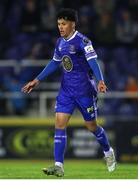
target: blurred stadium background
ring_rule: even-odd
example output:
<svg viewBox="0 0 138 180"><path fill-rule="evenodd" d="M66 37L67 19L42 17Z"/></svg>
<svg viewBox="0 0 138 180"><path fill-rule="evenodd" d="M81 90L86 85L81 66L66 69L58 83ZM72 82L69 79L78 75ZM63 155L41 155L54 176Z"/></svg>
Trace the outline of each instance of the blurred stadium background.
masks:
<svg viewBox="0 0 138 180"><path fill-rule="evenodd" d="M116 153L118 161L123 162L138 162L138 42L138 0L77 0L73 1L57 0L1 0L0 3L0 159L12 159L16 158L21 159L52 158L54 123L54 106L55 100L60 84L60 77L61 71L57 71L47 79L41 83L39 87L29 95L25 95L20 91L22 86L28 81L33 79L44 67L52 56L56 40L59 35L57 29L55 16L58 9L62 7L68 7L75 8L79 13L79 19L78 30L92 39L94 47L98 55L98 60L102 68L108 88L108 92L104 95L100 93L98 102L99 110L99 115L98 122L102 124L107 131L108 135ZM100 148L96 141L84 127L80 113L76 110L68 128L68 133L69 137L68 148L66 154L66 158L93 159L97 159L103 156Z"/></svg>

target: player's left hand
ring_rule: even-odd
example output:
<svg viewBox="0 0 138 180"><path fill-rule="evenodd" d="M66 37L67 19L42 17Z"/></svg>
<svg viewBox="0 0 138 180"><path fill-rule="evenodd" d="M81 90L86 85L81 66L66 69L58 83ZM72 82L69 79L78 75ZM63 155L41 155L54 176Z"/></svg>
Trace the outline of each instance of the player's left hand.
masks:
<svg viewBox="0 0 138 180"><path fill-rule="evenodd" d="M98 87L98 92L106 93L105 92L107 91L107 87L104 82L104 80L103 82L102 80L98 82L97 89Z"/></svg>

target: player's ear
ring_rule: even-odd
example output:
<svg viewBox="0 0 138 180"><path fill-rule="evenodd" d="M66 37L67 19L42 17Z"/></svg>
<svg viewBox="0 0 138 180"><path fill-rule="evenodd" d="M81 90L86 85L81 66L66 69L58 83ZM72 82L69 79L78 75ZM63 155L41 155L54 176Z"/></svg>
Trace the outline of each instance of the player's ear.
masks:
<svg viewBox="0 0 138 180"><path fill-rule="evenodd" d="M72 22L72 28L75 29L75 22Z"/></svg>

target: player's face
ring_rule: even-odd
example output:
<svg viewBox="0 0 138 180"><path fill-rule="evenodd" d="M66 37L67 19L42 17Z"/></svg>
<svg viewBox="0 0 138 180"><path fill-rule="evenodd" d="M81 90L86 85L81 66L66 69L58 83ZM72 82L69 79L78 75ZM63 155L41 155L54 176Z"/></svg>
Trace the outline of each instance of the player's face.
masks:
<svg viewBox="0 0 138 180"><path fill-rule="evenodd" d="M70 36L75 30L75 22L70 21L62 19L58 19L58 28L61 36L65 38L71 37Z"/></svg>

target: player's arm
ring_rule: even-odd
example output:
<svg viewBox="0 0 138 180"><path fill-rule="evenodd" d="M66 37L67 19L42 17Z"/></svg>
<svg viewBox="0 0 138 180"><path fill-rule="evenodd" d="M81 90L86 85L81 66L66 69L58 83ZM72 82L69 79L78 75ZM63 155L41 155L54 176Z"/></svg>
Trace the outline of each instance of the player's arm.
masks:
<svg viewBox="0 0 138 180"><path fill-rule="evenodd" d="M98 91L101 92L106 92L107 87L106 86L104 82L103 75L99 65L98 66L97 59L97 55L92 45L92 43L88 38L84 38L81 43L81 47L84 53L89 65L90 65L90 67L94 73L95 76L98 81Z"/></svg>
<svg viewBox="0 0 138 180"><path fill-rule="evenodd" d="M22 92L26 93L30 93L40 82L40 81L44 79L57 69L59 65L61 62L62 61L56 61L52 59L42 71L35 79L29 82L22 88Z"/></svg>
<svg viewBox="0 0 138 180"><path fill-rule="evenodd" d="M88 64L89 64L95 76L98 81L98 86L97 87L99 92L104 92L105 93L107 89L106 84L105 86L103 75L100 67L98 63L96 58L92 58L88 60Z"/></svg>
<svg viewBox="0 0 138 180"><path fill-rule="evenodd" d="M62 61L56 61L52 59L43 70L36 78L36 79L40 81L43 80L52 73L56 70L61 62Z"/></svg>
<svg viewBox="0 0 138 180"><path fill-rule="evenodd" d="M57 69L59 65L61 62L61 55L58 48L60 41L60 39L58 39L56 45L54 52L53 58L52 59L40 73L35 79L29 82L22 88L22 92L26 93L30 93L40 82L40 81L44 79Z"/></svg>

